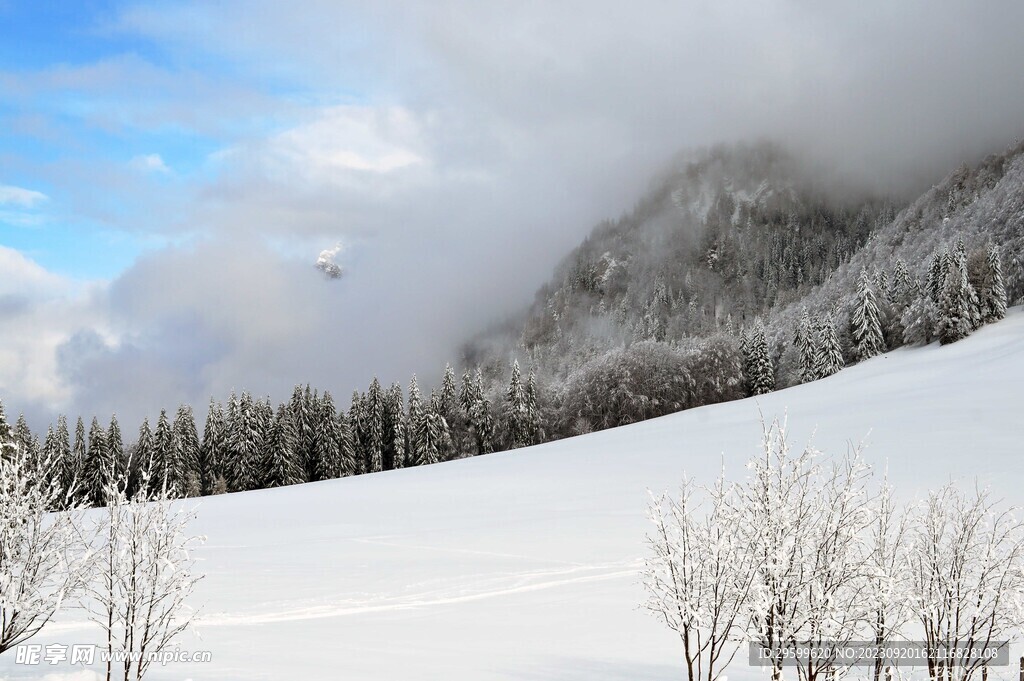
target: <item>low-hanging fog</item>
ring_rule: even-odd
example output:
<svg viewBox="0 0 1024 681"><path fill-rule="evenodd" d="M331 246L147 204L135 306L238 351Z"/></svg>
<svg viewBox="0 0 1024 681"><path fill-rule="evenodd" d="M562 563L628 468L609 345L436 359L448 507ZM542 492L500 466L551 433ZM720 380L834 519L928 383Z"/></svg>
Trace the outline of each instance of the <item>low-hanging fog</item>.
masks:
<svg viewBox="0 0 1024 681"><path fill-rule="evenodd" d="M188 401L198 407L236 388L283 399L299 381L332 390L342 403L374 376L405 382L414 370L431 381L469 335L524 306L561 257L599 220L625 211L679 150L715 143L768 137L851 183L904 196L927 186L961 163L1010 145L1024 128L1023 3L1012 0L876 0L820 3L803 0L491 2L447 0L414 3L311 0L300 4L225 2L148 3L117 8L92 30L161 46L162 60L127 52L84 65L51 65L0 74L4 102L27 115L57 118L45 104L66 91L98 104L78 114L128 137L156 129L185 131L216 142L199 163L177 165L166 156L142 156L132 168L95 164L71 151L47 162L8 159L46 178L49 196L71 214L157 243L111 280L85 281L45 271L26 254L0 249L0 396L8 410L26 411L37 429L58 413L118 415L130 431L144 415ZM343 277L330 281L312 266L320 251L338 245Z"/></svg>

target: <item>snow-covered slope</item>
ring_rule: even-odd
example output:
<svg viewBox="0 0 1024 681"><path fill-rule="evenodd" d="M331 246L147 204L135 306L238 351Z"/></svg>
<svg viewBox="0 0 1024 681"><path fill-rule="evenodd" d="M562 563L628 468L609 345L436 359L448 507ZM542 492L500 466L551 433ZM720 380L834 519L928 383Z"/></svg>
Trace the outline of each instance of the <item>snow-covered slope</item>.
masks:
<svg viewBox="0 0 1024 681"><path fill-rule="evenodd" d="M752 399L688 411L639 424L518 451L433 466L282 489L217 497L202 501L195 530L209 539L198 555L206 575L195 600L203 604L197 632L182 639L186 650L212 650L213 663L172 665L152 672L156 679L310 679L631 681L681 678L678 643L669 632L636 608L642 596L636 573L644 548L646 490L674 489L684 471L709 482L723 463L737 477L759 441L759 411L770 417L787 412L794 438L801 443L816 429L815 444L829 453L867 437L869 462L888 469L891 481L908 498L952 478L989 484L1008 501L1024 504L1024 313L1014 309L1008 319L952 346L903 349L862 363L828 379ZM38 640L77 643L90 635L74 612ZM42 668L17 667L10 653L0 660L0 676L39 678ZM733 678L764 678L764 672L737 665Z"/></svg>

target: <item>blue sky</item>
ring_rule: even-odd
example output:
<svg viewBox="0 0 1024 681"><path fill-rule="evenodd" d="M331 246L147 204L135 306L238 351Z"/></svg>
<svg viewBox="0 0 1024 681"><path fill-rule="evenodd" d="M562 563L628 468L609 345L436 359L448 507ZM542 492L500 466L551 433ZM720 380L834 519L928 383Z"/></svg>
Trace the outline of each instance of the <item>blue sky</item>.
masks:
<svg viewBox="0 0 1024 681"><path fill-rule="evenodd" d="M71 159L128 164L136 155L158 153L169 162L198 164L203 142L172 132L102 130L82 119L85 113L103 104L69 87L20 97L0 95L0 120L7 133L0 137L0 184L38 191L49 197L31 206L5 206L0 214L0 243L19 250L52 271L75 278L110 278L128 266L142 250L162 244L159 238L106 225L76 211L67 204L61 190L40 167ZM27 80L46 70L84 66L130 53L155 64L164 60L160 49L150 41L107 29L119 10L115 2L12 2L0 4L0 72Z"/></svg>
<svg viewBox="0 0 1024 681"><path fill-rule="evenodd" d="M209 224L183 225L191 198L219 171L211 156L244 138L265 135L289 126L288 103L301 100L354 101L359 97L348 87L316 92L277 69L253 68L251 63L155 30L149 11L173 13L175 6L93 0L82 2L0 2L0 130L0 187L8 187L6 202L0 190L0 244L18 250L51 271L75 279L111 279L131 265L141 253L189 240L210 230ZM46 196L29 204L9 200L15 189L36 192ZM141 12L142 24L133 23Z"/></svg>

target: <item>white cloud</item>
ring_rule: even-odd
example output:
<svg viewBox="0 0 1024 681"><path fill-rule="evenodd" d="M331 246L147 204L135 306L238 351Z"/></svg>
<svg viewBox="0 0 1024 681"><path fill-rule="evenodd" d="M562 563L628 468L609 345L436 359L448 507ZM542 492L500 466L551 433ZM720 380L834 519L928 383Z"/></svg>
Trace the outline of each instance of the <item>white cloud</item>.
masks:
<svg viewBox="0 0 1024 681"><path fill-rule="evenodd" d="M345 177L355 173L386 174L426 163L422 149L421 126L415 115L402 107L328 106L313 110L305 122L265 139L249 143L228 151L225 156L244 155L248 161L257 160L266 172L273 177L302 177L313 182L331 184L343 182Z"/></svg>
<svg viewBox="0 0 1024 681"><path fill-rule="evenodd" d="M71 388L59 375L57 351L79 328L96 328L98 333L104 333L104 316L95 303L96 285L73 281L52 273L16 250L0 246L0 270L5 274L0 280L0 395L20 412L30 403L44 403L49 408L59 405L71 396Z"/></svg>
<svg viewBox="0 0 1024 681"><path fill-rule="evenodd" d="M135 169L144 172L151 172L165 174L170 173L171 169L167 166L162 158L159 154L149 154L134 157L129 164Z"/></svg>
<svg viewBox="0 0 1024 681"><path fill-rule="evenodd" d="M43 202L47 201L49 197L40 192L10 185L0 185L0 205L7 205L16 206L22 208L32 208Z"/></svg>

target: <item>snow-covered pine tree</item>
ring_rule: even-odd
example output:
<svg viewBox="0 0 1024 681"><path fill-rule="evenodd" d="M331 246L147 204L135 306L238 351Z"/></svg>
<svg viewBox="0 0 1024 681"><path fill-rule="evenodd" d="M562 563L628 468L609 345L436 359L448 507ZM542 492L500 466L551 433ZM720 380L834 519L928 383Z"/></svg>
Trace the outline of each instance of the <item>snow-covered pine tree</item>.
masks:
<svg viewBox="0 0 1024 681"><path fill-rule="evenodd" d="M201 493L199 469L200 445L193 412L191 406L183 404L178 408L173 425L174 437L177 445L174 450L175 458L169 461L169 468L180 495L184 497L196 496Z"/></svg>
<svg viewBox="0 0 1024 681"><path fill-rule="evenodd" d="M420 458L418 465L428 465L443 460L450 447L450 437L447 424L440 412L441 408L441 401L436 392L432 391L430 400L419 419L417 437Z"/></svg>
<svg viewBox="0 0 1024 681"><path fill-rule="evenodd" d="M456 403L457 395L455 383L455 377L453 368L450 363L445 365L439 399L441 408L449 410L454 410Z"/></svg>
<svg viewBox="0 0 1024 681"><path fill-rule="evenodd" d="M405 466L419 465L423 463L424 455L424 447L421 437L421 422L423 418L423 406L415 373L410 380L408 392L407 441L406 449Z"/></svg>
<svg viewBox="0 0 1024 681"><path fill-rule="evenodd" d="M943 290L945 286L946 275L949 269L950 256L947 250L943 250L933 254L929 265L926 288L933 303L939 305Z"/></svg>
<svg viewBox="0 0 1024 681"><path fill-rule="evenodd" d="M339 473L341 477L359 474L360 469L360 461L356 451L353 426L349 417L343 409L338 409L336 429L338 440L340 469Z"/></svg>
<svg viewBox="0 0 1024 681"><path fill-rule="evenodd" d="M981 323L990 323L1001 320L1005 317L1007 306L1007 299L999 247L993 243L987 250L986 259L986 269L984 281L979 294L981 305Z"/></svg>
<svg viewBox="0 0 1024 681"><path fill-rule="evenodd" d="M843 368L845 364L843 357L842 350L834 324L830 319L822 317L818 322L817 329L816 375L820 378L824 378L833 375Z"/></svg>
<svg viewBox="0 0 1024 681"><path fill-rule="evenodd" d="M904 309L910 304L917 293L917 287L906 265L902 259L898 258L895 263L892 278L889 289L889 298L897 314L901 314Z"/></svg>
<svg viewBox="0 0 1024 681"><path fill-rule="evenodd" d="M70 479L76 481L77 492L76 490L77 500L84 502L86 498L86 490L84 489L85 479L85 466L87 446L86 442L86 431L82 417L78 416L76 423L75 431L74 442L69 460L71 464L70 469Z"/></svg>
<svg viewBox="0 0 1024 681"><path fill-rule="evenodd" d="M963 249L958 247L948 259L948 266L943 287L939 299L939 317L936 332L941 344L952 343L968 336L974 327L975 314L972 310L973 305L972 298L976 301L976 297L967 276L966 256Z"/></svg>
<svg viewBox="0 0 1024 681"><path fill-rule="evenodd" d="M124 479L127 473L127 464L125 456L123 438L116 414L112 414L110 423L107 430L107 446L108 452L113 468L113 473L114 479Z"/></svg>
<svg viewBox="0 0 1024 681"><path fill-rule="evenodd" d="M49 424L40 450L41 460L47 463L49 467L48 476L55 477L58 481L62 479L62 475L63 463L57 457L56 435L52 423Z"/></svg>
<svg viewBox="0 0 1024 681"><path fill-rule="evenodd" d="M362 402L361 440L364 446L365 464L367 472L380 472L383 468L384 431L383 427L384 409L384 394L380 383L375 375Z"/></svg>
<svg viewBox="0 0 1024 681"><path fill-rule="evenodd" d="M363 440L362 425L362 397L358 391L353 391L348 416L348 420L355 464L355 474L360 474L365 472L366 450Z"/></svg>
<svg viewBox="0 0 1024 681"><path fill-rule="evenodd" d="M278 407L270 433L267 446L264 451L262 487L267 488L287 486L304 482L304 472L298 464L298 434L296 426L296 419L290 405L283 404Z"/></svg>
<svg viewBox="0 0 1024 681"><path fill-rule="evenodd" d="M89 435L84 478L85 486L85 497L88 503L95 507L105 506L106 501L106 491L113 478L113 465L110 459L106 441L106 432L99 424L98 419L94 417L91 424Z"/></svg>
<svg viewBox="0 0 1024 681"><path fill-rule="evenodd" d="M475 431L472 415L473 408L476 401L472 375L469 369L465 369L460 384L458 397L460 406L462 411L466 415L469 427L471 431Z"/></svg>
<svg viewBox="0 0 1024 681"><path fill-rule="evenodd" d="M525 391L526 419L526 429L528 441L531 445L538 444L543 441L544 437L542 426L542 418L540 409L536 374L532 366L528 376Z"/></svg>
<svg viewBox="0 0 1024 681"><path fill-rule="evenodd" d="M518 360L514 360L510 379L506 395L504 414L504 428L506 440L506 449L513 449L528 446L530 442L526 395L521 378L521 373Z"/></svg>
<svg viewBox="0 0 1024 681"><path fill-rule="evenodd" d="M2 403L0 401L0 458L13 461L18 453L17 441L14 434L14 431L7 419Z"/></svg>
<svg viewBox="0 0 1024 681"><path fill-rule="evenodd" d="M862 269L859 277L857 295L853 310L851 315L852 329L855 351L859 360L863 361L882 353L885 349L880 313L866 269Z"/></svg>
<svg viewBox="0 0 1024 681"><path fill-rule="evenodd" d="M937 327L939 318L939 309L926 292L921 292L913 298L902 314L901 323L903 327L903 342L908 345L921 345L929 343L935 338L935 331Z"/></svg>
<svg viewBox="0 0 1024 681"><path fill-rule="evenodd" d="M455 458L470 455L474 449L468 414L462 407L457 388L454 370L450 364L446 364L443 375L439 396L440 414L444 417L449 429L452 446L446 458Z"/></svg>
<svg viewBox="0 0 1024 681"><path fill-rule="evenodd" d="M23 413L20 413L13 429L14 438L16 443L24 454L30 466L35 466L39 457L39 447L36 439L28 425Z"/></svg>
<svg viewBox="0 0 1024 681"><path fill-rule="evenodd" d="M800 358L800 377L801 383L809 382L817 379L815 360L818 351L816 341L816 335L808 312L804 308L798 325L795 342Z"/></svg>
<svg viewBox="0 0 1024 681"><path fill-rule="evenodd" d="M228 486L229 491L244 491L257 488L262 450L259 409L247 391L243 391L235 409L235 421L230 424L228 439L230 456Z"/></svg>
<svg viewBox="0 0 1024 681"><path fill-rule="evenodd" d="M386 469L398 469L404 467L406 438L404 398L400 384L395 381L389 389L385 397L384 423L385 431L385 444L384 465Z"/></svg>
<svg viewBox="0 0 1024 681"><path fill-rule="evenodd" d="M132 449L131 463L126 494L133 496L140 492L147 493L151 482L152 472L155 467L155 453L153 432L146 416L140 426L137 440ZM147 489L143 490L144 485Z"/></svg>
<svg viewBox="0 0 1024 681"><path fill-rule="evenodd" d="M154 496L165 488L171 491L172 496L181 496L181 489L175 476L176 470L175 463L178 458L177 448L178 444L174 435L173 427L165 409L161 409L153 439L153 464L150 472L149 485L150 495Z"/></svg>
<svg viewBox="0 0 1024 681"><path fill-rule="evenodd" d="M338 426L337 413L331 394L325 391L319 402L319 409L315 421L314 442L315 480L325 480L337 478L341 473L341 434L337 431Z"/></svg>
<svg viewBox="0 0 1024 681"><path fill-rule="evenodd" d="M977 280L972 280L972 272L966 247L962 237L959 237L951 256L965 274L967 282L967 307L972 331L982 326L982 307L975 284Z"/></svg>
<svg viewBox="0 0 1024 681"><path fill-rule="evenodd" d="M52 461L60 476L65 497L73 497L75 490L77 471L74 465L69 433L66 416L60 413L57 420L54 442L55 451Z"/></svg>
<svg viewBox="0 0 1024 681"><path fill-rule="evenodd" d="M477 455L493 452L493 421L490 411L490 406L483 394L483 378L481 369L477 368L475 376L471 377L468 369L463 377L462 390L460 396L475 442Z"/></svg>
<svg viewBox="0 0 1024 681"><path fill-rule="evenodd" d="M224 487L226 483L223 467L225 455L226 434L225 418L222 406L211 397L200 449L199 464L200 483L202 494L207 495L213 494L215 486Z"/></svg>
<svg viewBox="0 0 1024 681"><path fill-rule="evenodd" d="M289 404L289 408L292 414L292 422L296 432L296 440L295 445L296 455L302 463L304 479L311 481L315 479L315 463L312 448L312 438L307 438L306 433L309 420L308 405L301 385L295 385ZM309 389L308 383L305 388Z"/></svg>
<svg viewBox="0 0 1024 681"><path fill-rule="evenodd" d="M755 396L768 393L774 390L775 384L773 367L765 330L762 324L758 320L747 343L748 353L748 359L746 363L749 369L747 380L750 394Z"/></svg>
<svg viewBox="0 0 1024 681"><path fill-rule="evenodd" d="M315 481L319 464L316 452L316 435L320 411L320 396L307 383L300 396L300 406L296 414L295 424L298 432L300 454L300 459L303 463L307 478Z"/></svg>

